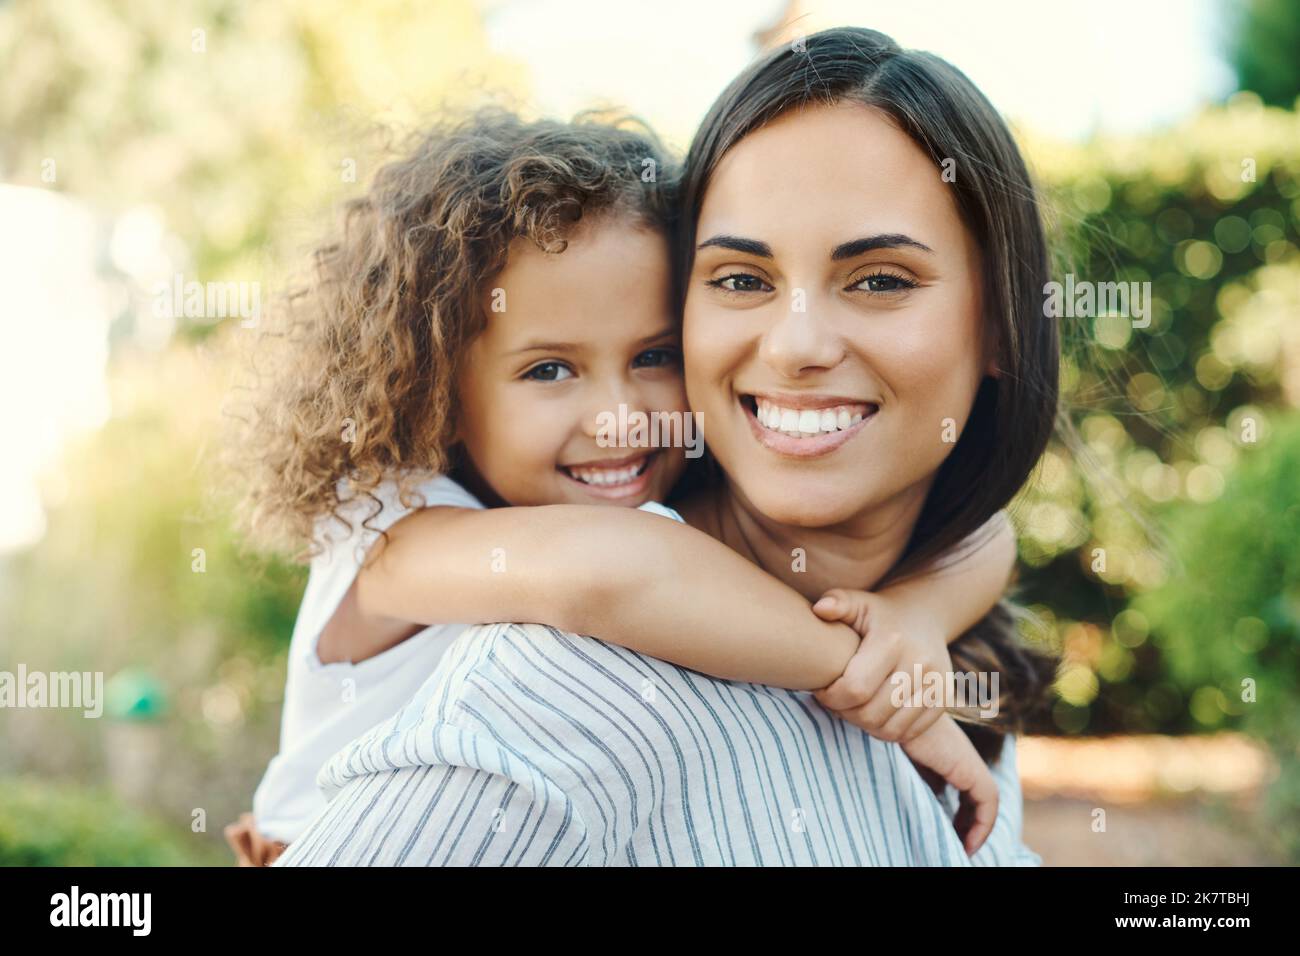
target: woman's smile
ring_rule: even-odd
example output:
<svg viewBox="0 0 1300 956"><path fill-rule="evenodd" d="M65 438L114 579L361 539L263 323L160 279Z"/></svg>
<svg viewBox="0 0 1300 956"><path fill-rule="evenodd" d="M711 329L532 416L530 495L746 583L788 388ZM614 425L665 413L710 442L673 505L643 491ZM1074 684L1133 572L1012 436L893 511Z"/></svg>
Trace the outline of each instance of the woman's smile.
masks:
<svg viewBox="0 0 1300 956"><path fill-rule="evenodd" d="M859 435L876 418L880 407L878 403L822 394L766 392L740 395L739 402L749 424L751 432L760 445L780 455L801 458L823 457L837 450Z"/></svg>

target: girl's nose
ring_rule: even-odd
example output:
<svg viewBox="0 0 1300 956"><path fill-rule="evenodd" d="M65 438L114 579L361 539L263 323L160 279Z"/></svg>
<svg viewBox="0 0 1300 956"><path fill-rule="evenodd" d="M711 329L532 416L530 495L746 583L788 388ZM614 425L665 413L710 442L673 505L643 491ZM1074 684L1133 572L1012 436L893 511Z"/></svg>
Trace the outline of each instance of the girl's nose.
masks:
<svg viewBox="0 0 1300 956"><path fill-rule="evenodd" d="M583 417L585 434L594 439L603 434L608 433L610 422L626 421L628 416L637 411L647 412L646 404L635 384L623 378L617 378L605 383L601 387L594 389L591 403ZM620 406L626 406L625 411L620 411Z"/></svg>

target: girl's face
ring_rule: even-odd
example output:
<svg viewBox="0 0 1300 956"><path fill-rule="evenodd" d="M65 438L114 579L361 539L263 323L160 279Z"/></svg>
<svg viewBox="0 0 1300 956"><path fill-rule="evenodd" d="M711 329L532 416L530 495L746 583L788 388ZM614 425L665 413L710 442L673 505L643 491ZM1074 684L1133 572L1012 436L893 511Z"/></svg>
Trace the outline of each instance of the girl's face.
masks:
<svg viewBox="0 0 1300 956"><path fill-rule="evenodd" d="M530 241L518 240L510 247L507 267L482 292L482 306L488 318L486 328L469 349L459 385L460 412L458 435L478 476L507 504L519 506L569 503L635 506L666 497L685 466L683 448L602 447L602 413L661 412L685 414L687 408L680 359L679 326L672 312L667 240L660 232L606 216L576 228L562 254L546 254Z"/></svg>
<svg viewBox="0 0 1300 956"><path fill-rule="evenodd" d="M965 424L989 360L982 332L979 252L961 221L942 169L882 113L853 103L790 112L746 137L725 155L712 176L698 219L695 258L686 299L683 335L691 406L703 416L706 440L743 499L766 518L791 526L828 527L902 500L918 506Z"/></svg>

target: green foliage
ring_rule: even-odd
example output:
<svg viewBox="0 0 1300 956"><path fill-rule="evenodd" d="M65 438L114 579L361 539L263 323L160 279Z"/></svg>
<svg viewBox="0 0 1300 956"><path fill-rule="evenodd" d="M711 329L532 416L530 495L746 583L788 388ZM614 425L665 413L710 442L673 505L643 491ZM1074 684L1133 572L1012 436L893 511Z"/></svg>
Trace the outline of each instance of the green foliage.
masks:
<svg viewBox="0 0 1300 956"><path fill-rule="evenodd" d="M1300 417L1292 416L1237 468L1220 499L1198 507L1181 506L1168 516L1171 537L1182 566L1163 587L1135 599L1134 609L1146 615L1172 677L1191 693L1193 717L1204 726L1215 727L1232 718L1258 737L1286 748L1293 747L1300 727Z"/></svg>
<svg viewBox="0 0 1300 956"><path fill-rule="evenodd" d="M1273 419L1300 404L1300 156L1300 118L1244 97L1158 136L1098 141L1079 151L1030 146L1052 201L1062 256L1058 279L1071 272L1079 282L1151 282L1150 326L1144 329L1117 315L1062 320L1066 344L1063 394L1079 426L1080 450L1054 442L1014 513L1020 527L1023 592L1065 654L1054 724L1065 732L1183 732L1204 729L1185 683L1148 636L1142 617L1124 611L1129 598L1166 583L1182 550L1154 534L1170 509L1203 507L1219 500L1235 467L1257 453L1269 436Z"/></svg>
<svg viewBox="0 0 1300 956"><path fill-rule="evenodd" d="M217 865L228 862L209 842L166 826L122 805L103 792L24 777L0 782L0 867L25 866L120 866L125 867Z"/></svg>
<svg viewBox="0 0 1300 956"><path fill-rule="evenodd" d="M1230 53L1239 88L1257 93L1266 104L1292 108L1300 91L1300 5L1293 0L1240 0L1232 13L1233 38Z"/></svg>
<svg viewBox="0 0 1300 956"><path fill-rule="evenodd" d="M1277 837L1294 854L1300 854L1300 822L1293 811L1300 802L1300 765L1295 758L1300 732L1300 416L1292 416L1278 426L1271 439L1242 462L1219 499L1201 507L1180 507L1169 516L1171 536L1183 567L1160 589L1138 597L1133 609L1147 618L1169 672L1189 699L1191 715L1202 727L1238 726L1269 745L1277 756L1281 774L1270 790L1268 809Z"/></svg>

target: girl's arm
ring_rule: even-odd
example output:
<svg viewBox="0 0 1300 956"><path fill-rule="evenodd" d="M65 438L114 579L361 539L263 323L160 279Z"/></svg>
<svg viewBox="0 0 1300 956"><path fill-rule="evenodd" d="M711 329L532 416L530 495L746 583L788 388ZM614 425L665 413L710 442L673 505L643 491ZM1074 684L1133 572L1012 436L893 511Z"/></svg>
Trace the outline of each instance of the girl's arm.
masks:
<svg viewBox="0 0 1300 956"><path fill-rule="evenodd" d="M589 634L718 677L808 690L826 687L841 676L866 630L853 621L817 620L803 596L703 532L640 510L571 505L479 510L438 507L420 510L394 524L377 545L321 638L320 660L365 659L401 641L424 625L453 622L538 621L577 633ZM991 608L1004 588L1011 557L1000 553L998 540L980 547L959 546L956 557L924 575L881 592L900 607L928 607L954 638Z"/></svg>
<svg viewBox="0 0 1300 956"><path fill-rule="evenodd" d="M1013 528L1005 513L1000 511L983 526L951 550L940 556L926 572L882 589L877 593L898 605L904 615L920 620L927 620L943 637L945 643L951 643L976 624L995 606L1005 593L1016 558L1016 543Z"/></svg>
<svg viewBox="0 0 1300 956"><path fill-rule="evenodd" d="M861 640L847 624L818 620L803 596L701 531L646 511L594 506L560 505L486 510L437 507L420 510L395 523L376 545L319 641L321 661L366 659L435 623L541 622L579 634L594 634L614 643L718 677L809 690L827 686L841 674Z"/></svg>

